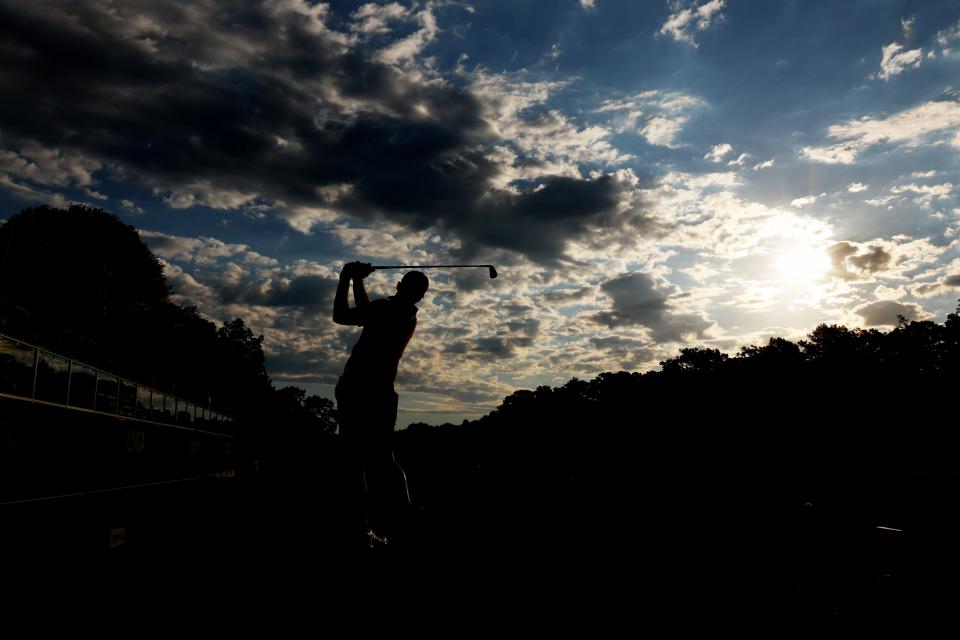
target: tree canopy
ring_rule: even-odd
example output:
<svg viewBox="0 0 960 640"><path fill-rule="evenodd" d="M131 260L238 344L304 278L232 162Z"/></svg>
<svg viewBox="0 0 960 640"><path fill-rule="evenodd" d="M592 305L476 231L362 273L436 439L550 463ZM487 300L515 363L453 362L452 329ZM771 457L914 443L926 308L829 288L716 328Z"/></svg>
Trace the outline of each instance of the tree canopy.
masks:
<svg viewBox="0 0 960 640"><path fill-rule="evenodd" d="M684 348L655 371L604 373L589 381L574 378L561 386L515 391L496 410L478 420L432 428L423 424L412 424L405 437L417 446L409 446L406 452L428 466L430 459L461 455L466 466L506 467L572 475L617 473L616 469L722 468L727 475L766 464L785 469L823 465L908 468L952 465L953 423L943 423L944 402L953 395L960 372L960 307L942 323L904 320L890 332L821 324L802 341L772 338L764 345L746 346L733 356L705 347Z"/></svg>

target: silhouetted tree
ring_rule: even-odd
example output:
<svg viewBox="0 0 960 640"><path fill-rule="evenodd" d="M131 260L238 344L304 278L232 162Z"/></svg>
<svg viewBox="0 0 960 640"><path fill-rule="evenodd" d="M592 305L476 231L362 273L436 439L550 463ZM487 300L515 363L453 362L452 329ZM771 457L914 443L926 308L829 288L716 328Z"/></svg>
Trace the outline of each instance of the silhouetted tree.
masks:
<svg viewBox="0 0 960 640"><path fill-rule="evenodd" d="M669 374L678 373L684 371L703 373L709 373L718 370L729 357L717 349L695 348L681 348L680 356L661 362L663 372Z"/></svg>
<svg viewBox="0 0 960 640"><path fill-rule="evenodd" d="M17 323L17 329L37 332L38 337L54 339L57 332L70 331L73 350L82 350L85 357L94 354L102 360L117 361L122 350L113 348L122 342L129 349L131 339L145 340L158 338L150 329L151 320L169 308L169 289L164 278L162 265L141 240L135 229L105 211L80 205L72 205L66 210L43 206L27 209L11 217L0 229L0 298L18 307L25 317L8 317L8 323Z"/></svg>
<svg viewBox="0 0 960 640"><path fill-rule="evenodd" d="M311 395L306 397L303 402L304 409L315 419L315 428L319 429L321 433L332 434L336 431L338 426L336 409L332 400L315 395Z"/></svg>
<svg viewBox="0 0 960 640"><path fill-rule="evenodd" d="M419 448L446 459L458 457L464 467L504 467L557 477L628 475L652 469L723 469L725 474L748 474L763 466L767 473L787 474L797 469L879 468L913 464L947 464L952 428L942 424L934 408L953 393L960 367L960 307L942 324L929 321L903 321L890 332L822 324L799 342L773 337L764 345L743 347L733 358L713 348L684 347L676 357L664 360L660 371L603 373L589 381L574 379L559 387L514 391L490 414L459 426L419 427L411 435Z"/></svg>

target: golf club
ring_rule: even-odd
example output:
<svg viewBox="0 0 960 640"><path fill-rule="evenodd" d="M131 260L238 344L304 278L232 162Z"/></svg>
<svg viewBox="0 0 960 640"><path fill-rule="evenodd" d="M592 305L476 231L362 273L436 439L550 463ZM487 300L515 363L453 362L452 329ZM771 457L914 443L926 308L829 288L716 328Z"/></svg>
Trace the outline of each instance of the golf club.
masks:
<svg viewBox="0 0 960 640"><path fill-rule="evenodd" d="M371 267L375 270L392 269L421 269L444 268L488 268L490 278L496 278L498 274L493 265L392 265L388 266L378 265L374 265Z"/></svg>

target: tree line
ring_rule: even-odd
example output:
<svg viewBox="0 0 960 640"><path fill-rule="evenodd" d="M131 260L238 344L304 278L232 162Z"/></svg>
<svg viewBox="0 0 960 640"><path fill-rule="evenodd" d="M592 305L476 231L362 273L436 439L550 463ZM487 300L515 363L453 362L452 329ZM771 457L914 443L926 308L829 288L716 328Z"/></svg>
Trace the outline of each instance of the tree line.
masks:
<svg viewBox="0 0 960 640"><path fill-rule="evenodd" d="M572 379L560 386L514 391L489 415L457 425L412 424L401 436L405 456L424 469L446 465L526 471L556 476L628 476L639 472L697 474L749 475L758 472L788 474L805 471L955 469L957 437L952 403L960 376L960 306L942 322L901 320L890 332L822 324L801 341L774 337L765 344L742 347L734 356L704 347L682 348L677 356L662 361L659 371L603 373L591 380Z"/></svg>

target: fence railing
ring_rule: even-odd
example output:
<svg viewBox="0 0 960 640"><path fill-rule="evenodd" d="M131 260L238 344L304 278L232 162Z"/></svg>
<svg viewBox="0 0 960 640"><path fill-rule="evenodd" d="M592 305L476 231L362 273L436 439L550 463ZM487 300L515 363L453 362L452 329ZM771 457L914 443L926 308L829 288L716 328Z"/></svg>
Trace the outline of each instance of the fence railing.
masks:
<svg viewBox="0 0 960 640"><path fill-rule="evenodd" d="M231 417L204 406L123 378L111 373L10 337L0 334L0 395L100 413L201 430L211 429L233 421Z"/></svg>

